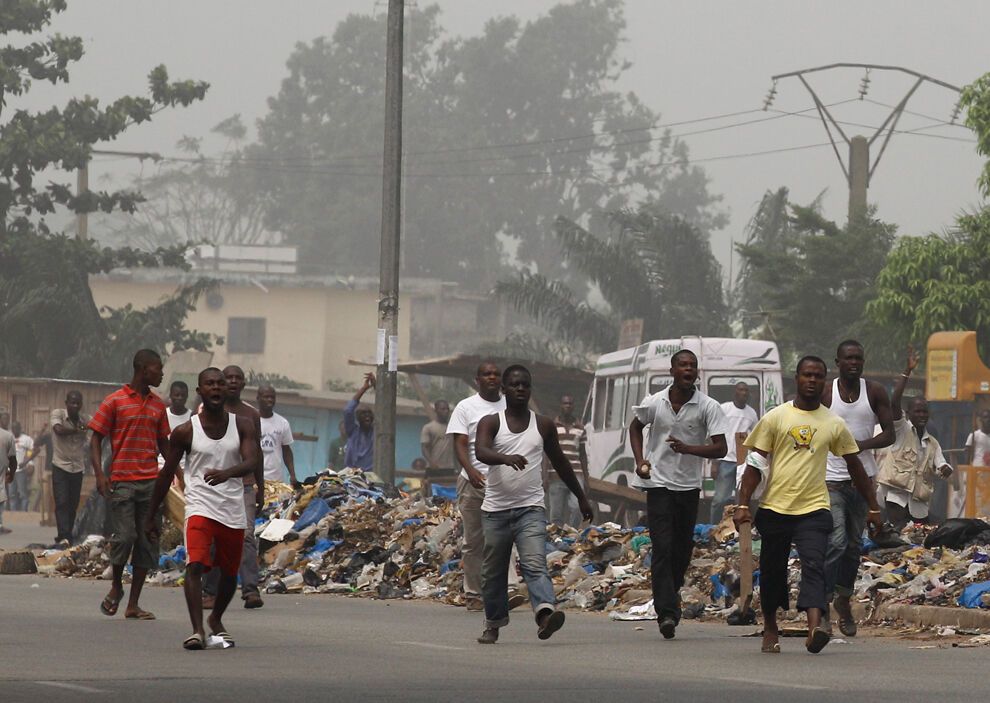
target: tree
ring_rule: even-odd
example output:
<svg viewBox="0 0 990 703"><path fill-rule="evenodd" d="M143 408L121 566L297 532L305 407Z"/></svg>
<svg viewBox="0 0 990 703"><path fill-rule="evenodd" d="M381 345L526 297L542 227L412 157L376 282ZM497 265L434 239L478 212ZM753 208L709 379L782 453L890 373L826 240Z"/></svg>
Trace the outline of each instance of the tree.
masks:
<svg viewBox="0 0 990 703"><path fill-rule="evenodd" d="M490 20L479 37L449 37L441 26L436 5L409 14L406 38L405 104L406 179L403 256L405 274L471 283L485 290L496 281L501 264L533 267L549 278L566 278L550 228L557 214L581 222L595 209L615 210L634 202L657 205L707 231L726 223L701 169L690 165L686 146L667 131L649 131L660 119L632 93L618 93L614 84L629 66L618 55L624 23L621 0L580 0L552 8L547 14L525 25L513 16ZM289 74L260 124L258 143L247 149L242 165L256 175L258 190L269 204L267 223L302 248L301 260L336 270L376 271L379 249L385 18L353 14L338 26L332 37L298 45L288 62Z"/></svg>
<svg viewBox="0 0 990 703"><path fill-rule="evenodd" d="M985 206L976 212L958 215L954 227L947 233L900 239L877 280L878 296L869 306L869 314L876 323L889 327L900 343L910 340L923 345L931 333L946 330L975 330L983 358L990 356L990 208ZM990 72L963 90L961 105L967 108L966 124L977 134L977 151L990 158ZM990 159L988 159L979 180L983 196L990 196Z"/></svg>
<svg viewBox="0 0 990 703"><path fill-rule="evenodd" d="M515 277L497 282L496 293L548 329L553 340L574 343L587 353L601 353L615 348L620 322L625 319L643 318L645 339L676 337L688 334L715 335L727 333L727 311L722 289L721 267L712 254L708 237L697 228L680 217L661 212L655 206L645 206L637 211L617 211L608 216L609 230L604 236L592 234L568 218L558 217L554 227L564 262L582 274L597 288L605 302L605 307L596 307L561 281L551 280L539 273L521 272Z"/></svg>
<svg viewBox="0 0 990 703"><path fill-rule="evenodd" d="M146 121L164 108L189 104L204 97L207 84L193 81L171 82L163 65L149 73L150 97L122 97L104 108L92 97L72 98L65 106L35 113L20 109L9 114L8 101L29 92L33 81L68 82L68 66L82 57L82 39L57 35L0 47L0 141L0 330L0 366L6 374L34 375L100 379L120 378L120 359L114 343L123 343L128 329L135 329L135 311L101 317L88 286L88 275L121 266L183 265L181 251L159 249L154 252L101 248L88 241L73 240L50 230L44 218L62 206L75 213L119 210L134 211L142 196L128 191L73 193L67 184L52 182L40 189L35 182L38 173L50 168L73 170L87 163L94 143L115 139L127 127ZM46 30L55 14L66 10L65 0L13 0L0 3L0 35L35 35ZM205 337L187 333L171 316L171 326L164 333L169 343L199 345ZM150 319L183 304L183 293L176 300L163 302L164 308L143 311ZM128 343L132 351L143 340L131 339Z"/></svg>
<svg viewBox="0 0 990 703"><path fill-rule="evenodd" d="M756 317L743 318L743 328L753 334L755 322L763 322L765 327L759 334L770 334L780 346L783 358L791 362L803 354L815 354L827 359L833 358L836 344L844 338L857 337L866 344L876 365L886 365L887 345L873 344L882 340L863 312L867 304L875 297L875 283L894 241L895 227L875 219L874 211L842 228L820 213L817 200L805 208L786 202L786 211L782 206L786 191L782 189L764 198L754 221L756 225L746 243L736 246L744 263L738 289L746 293L745 309L749 314L762 313ZM786 212L786 222L780 218Z"/></svg>

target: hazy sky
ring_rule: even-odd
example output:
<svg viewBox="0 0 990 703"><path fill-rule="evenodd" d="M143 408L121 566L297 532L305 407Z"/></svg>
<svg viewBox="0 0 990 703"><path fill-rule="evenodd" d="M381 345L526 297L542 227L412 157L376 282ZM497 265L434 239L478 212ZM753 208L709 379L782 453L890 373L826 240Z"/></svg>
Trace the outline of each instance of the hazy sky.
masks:
<svg viewBox="0 0 990 703"><path fill-rule="evenodd" d="M990 3L833 0L827 3L759 0L746 2L627 0L627 31L623 54L633 65L622 81L622 89L633 90L667 123L761 107L773 74L835 62L861 62L902 65L962 87L990 69L990 57L981 50L990 21ZM164 62L174 78L196 77L212 83L206 101L190 108L166 111L149 124L133 128L109 148L175 153L174 142L183 135L201 136L220 120L239 112L250 125L266 112L266 98L277 93L293 45L329 33L350 12L384 11L386 0L291 0L279 3L256 0L70 0L69 10L56 21L55 30L84 37L87 55L74 67L69 91L38 86L27 105L39 109L70 94L89 94L105 99L146 91L146 76L151 67ZM694 159L703 163L731 215L731 224L712 238L716 252L727 266L730 236L738 239L764 190L789 185L794 201L808 202L826 188L826 215L845 221L847 186L832 150L827 147L724 160L705 159L826 142L826 134L817 119L792 116L685 138ZM903 235L943 229L957 212L979 202L975 182L982 163L969 141L895 134L871 183L870 201L878 204L880 218L897 223ZM454 34L475 34L493 14L514 14L528 20L558 3L548 0L439 0L443 24ZM857 97L860 71L835 71L810 78L827 104ZM956 97L951 91L927 86L917 91L908 108L940 120L949 119ZM874 73L869 98L892 106L913 83L904 75ZM878 126L889 110L862 101L834 107L836 119ZM813 107L809 95L795 78L779 82L775 108L792 112ZM91 168L93 186L110 176L119 186L142 168L131 161L99 160ZM944 127L920 132L971 141L972 133L959 127ZM927 119L906 114L898 129L910 130L932 123ZM775 115L759 113L716 122L712 126ZM676 133L698 129L698 125L674 129ZM849 136L867 130L849 126Z"/></svg>

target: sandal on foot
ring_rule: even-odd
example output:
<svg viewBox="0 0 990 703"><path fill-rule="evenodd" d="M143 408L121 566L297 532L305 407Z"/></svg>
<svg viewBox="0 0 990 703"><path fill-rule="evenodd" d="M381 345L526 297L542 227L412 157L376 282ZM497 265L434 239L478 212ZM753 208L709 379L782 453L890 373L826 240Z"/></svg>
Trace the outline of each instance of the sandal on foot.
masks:
<svg viewBox="0 0 990 703"><path fill-rule="evenodd" d="M112 617L118 612L119 606L122 599L122 595L115 598L109 594L104 599L100 605L100 610L104 615Z"/></svg>
<svg viewBox="0 0 990 703"><path fill-rule="evenodd" d="M211 633L212 635L221 639L225 642L228 647L235 647L235 640L227 631L223 631Z"/></svg>
<svg viewBox="0 0 990 703"><path fill-rule="evenodd" d="M182 644L183 648L187 650L201 650L205 649L205 645L203 637L197 633L195 633L184 640Z"/></svg>
<svg viewBox="0 0 990 703"><path fill-rule="evenodd" d="M151 612L139 609L138 611L131 613L125 614L125 619L142 620L155 620L156 616Z"/></svg>
<svg viewBox="0 0 990 703"><path fill-rule="evenodd" d="M762 645L761 650L762 653L775 654L780 654L781 652L780 646L779 642L775 642L771 644L766 644Z"/></svg>
<svg viewBox="0 0 990 703"><path fill-rule="evenodd" d="M806 646L808 652L816 654L822 651L832 638L827 630L821 627L817 627L813 630L810 642Z"/></svg>

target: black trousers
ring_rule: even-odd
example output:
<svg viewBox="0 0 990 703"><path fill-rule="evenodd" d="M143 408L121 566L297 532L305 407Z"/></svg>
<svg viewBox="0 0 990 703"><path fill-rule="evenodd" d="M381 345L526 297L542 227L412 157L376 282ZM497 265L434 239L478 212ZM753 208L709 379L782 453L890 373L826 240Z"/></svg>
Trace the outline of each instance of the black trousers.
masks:
<svg viewBox="0 0 990 703"><path fill-rule="evenodd" d="M796 549L801 565L801 575L797 605L798 611L813 608L825 609L827 605L825 579L825 555L833 525L831 511L823 509L802 515L785 515L761 507L757 512L754 521L762 539L760 557L760 589L761 607L764 613L773 613L779 608L789 610L788 563L792 543Z"/></svg>
<svg viewBox="0 0 990 703"><path fill-rule="evenodd" d="M71 542L74 524L79 503L83 476L82 472L69 472L52 465L52 483L57 531L56 541L64 539Z"/></svg>
<svg viewBox="0 0 990 703"><path fill-rule="evenodd" d="M659 620L671 616L679 622L681 615L679 591L683 585L686 571L690 564L693 548L693 536L699 501L699 490L675 491L664 488L646 488L648 527L652 544L651 580L655 609Z"/></svg>

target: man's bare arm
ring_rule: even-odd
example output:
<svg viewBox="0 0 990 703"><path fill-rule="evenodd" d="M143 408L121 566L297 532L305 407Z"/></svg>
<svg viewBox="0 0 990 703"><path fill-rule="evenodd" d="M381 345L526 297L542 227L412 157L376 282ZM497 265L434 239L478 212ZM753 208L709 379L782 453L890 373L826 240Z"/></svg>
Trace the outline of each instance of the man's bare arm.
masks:
<svg viewBox="0 0 990 703"><path fill-rule="evenodd" d="M893 422L893 417L890 400L886 390L883 386L875 382L868 382L867 389L871 406L874 410L881 428L881 432L875 436L857 442L860 451L864 451L884 448L892 445L896 438Z"/></svg>

